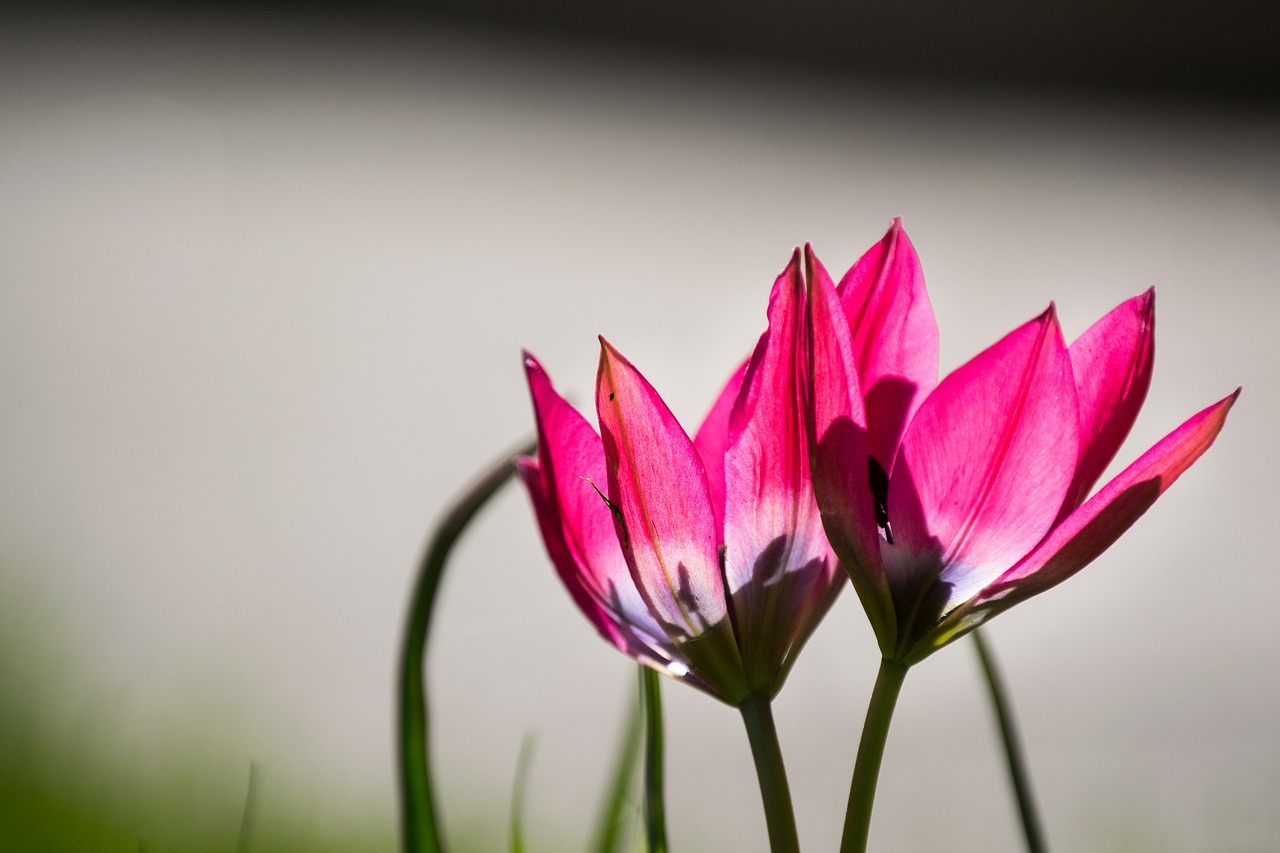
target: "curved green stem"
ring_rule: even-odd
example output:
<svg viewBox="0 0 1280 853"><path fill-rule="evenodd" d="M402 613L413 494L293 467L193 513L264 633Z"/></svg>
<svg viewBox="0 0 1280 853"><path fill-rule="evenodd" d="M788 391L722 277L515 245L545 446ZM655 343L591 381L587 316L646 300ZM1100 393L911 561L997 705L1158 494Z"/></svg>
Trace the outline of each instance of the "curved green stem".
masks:
<svg viewBox="0 0 1280 853"><path fill-rule="evenodd" d="M398 692L398 755L402 818L402 842L405 853L441 853L445 849L441 837L431 783L424 663L433 606L448 557L455 543L480 509L516 472L509 453L490 466L473 486L461 495L436 527L418 571L402 640ZM513 455L525 455L533 452L536 444L528 442Z"/></svg>
<svg viewBox="0 0 1280 853"><path fill-rule="evenodd" d="M852 779L840 853L863 853L866 849L874 797L888 732L893 713L908 667L896 662L883 659L870 701L864 725Z"/></svg>
<svg viewBox="0 0 1280 853"><path fill-rule="evenodd" d="M645 709L646 731L645 759L644 806L647 840L649 853L667 853L667 844L665 822L663 725L660 695L659 673L641 664L639 668L641 688Z"/></svg>
<svg viewBox="0 0 1280 853"><path fill-rule="evenodd" d="M747 698L739 708L748 734L761 792L770 844L771 853L798 853L799 845L791 797L782 756L771 711L771 704L768 696L753 694Z"/></svg>
<svg viewBox="0 0 1280 853"><path fill-rule="evenodd" d="M1025 758L1008 697L994 660L979 630L975 629L971 634L984 675L1002 739L1010 780L1016 799L1028 853L1046 853L1047 849L1027 771Z"/></svg>

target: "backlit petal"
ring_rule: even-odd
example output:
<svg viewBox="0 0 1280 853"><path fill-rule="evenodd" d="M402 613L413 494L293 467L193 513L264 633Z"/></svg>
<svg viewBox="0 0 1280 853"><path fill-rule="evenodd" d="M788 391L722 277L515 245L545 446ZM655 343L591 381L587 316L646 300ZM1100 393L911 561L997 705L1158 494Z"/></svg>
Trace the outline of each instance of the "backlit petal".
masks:
<svg viewBox="0 0 1280 853"><path fill-rule="evenodd" d="M1118 539L1154 502L1160 495L1210 447L1223 427L1227 415L1241 392L1237 391L1195 415L1155 445L1055 528L1040 546L981 593L974 602L978 607L996 605L1002 609L1059 583L1084 567Z"/></svg>
<svg viewBox="0 0 1280 853"><path fill-rule="evenodd" d="M1151 380L1154 351L1154 289L1126 301L1095 323L1068 348L1077 385L1080 412L1081 456L1075 476L1060 514L1064 518L1083 501L1113 458L1129 432L1145 399Z"/></svg>
<svg viewBox="0 0 1280 853"><path fill-rule="evenodd" d="M888 515L897 547L914 558L906 563L916 573L930 566L919 557L930 554L939 581L946 586L946 602L934 602L945 609L975 593L1033 548L1054 522L1073 474L1078 453L1078 411L1071 365L1052 306L1042 316L1018 328L944 379L919 409L906 435L890 479ZM933 578L894 576L890 581L908 591Z"/></svg>
<svg viewBox="0 0 1280 853"><path fill-rule="evenodd" d="M597 406L601 427L610 495L624 553L637 587L672 639L687 641L727 626L727 610L717 551L717 532L703 465L693 444L654 389L621 354L601 338L602 349L597 381Z"/></svg>
<svg viewBox="0 0 1280 853"><path fill-rule="evenodd" d="M805 350L805 292L799 250L774 285L768 311L769 325L751 358L739 398L732 411L729 435L734 437L725 457L726 497L725 530L725 573L734 609L739 644L752 688L767 691L780 686L779 675L799 636L833 600L838 587L833 582L838 565L824 535L811 484L804 405L807 354Z"/></svg>
<svg viewBox="0 0 1280 853"><path fill-rule="evenodd" d="M725 455L729 442L729 425L730 415L741 388L748 364L745 360L729 379L705 418L694 439L694 444L704 465L715 518L719 544L723 544L723 530L725 503Z"/></svg>
<svg viewBox="0 0 1280 853"><path fill-rule="evenodd" d="M832 281L806 246L806 261L809 292L810 407L812 412L811 457L813 484L825 531L832 546L852 580L883 649L890 648L896 635L895 617L880 557L881 543L869 481L866 416L853 353L852 337Z"/></svg>
<svg viewBox="0 0 1280 853"><path fill-rule="evenodd" d="M531 499L544 543L551 561L572 599L588 620L607 641L632 658L658 669L670 672L685 673L689 668L666 637L646 633L628 620L617 608L608 605L581 566L574 561L564 535L565 528L556 503L551 499L537 460L523 457L516 462L519 475ZM686 679L703 689L708 689L695 674L689 673ZM628 577L624 577L632 599L640 601Z"/></svg>
<svg viewBox="0 0 1280 853"><path fill-rule="evenodd" d="M606 488L605 459L600 439L583 416L557 393L538 360L527 354L524 361L538 429L538 466L541 484L537 492L531 485L526 472L522 471L550 552L555 550L549 524L556 527L555 536L565 551L562 557L552 553L552 560L574 599L598 628L598 620L583 606L575 589L583 590L618 623L628 623L654 642L664 642L665 634L637 590L620 547L609 506L598 490Z"/></svg>
<svg viewBox="0 0 1280 853"><path fill-rule="evenodd" d="M841 281L838 290L853 337L853 351L865 399L869 427L868 450L889 472L898 445L913 413L936 384L938 368L938 330L925 287L920 261L898 218L894 218L886 235L860 258Z"/></svg>

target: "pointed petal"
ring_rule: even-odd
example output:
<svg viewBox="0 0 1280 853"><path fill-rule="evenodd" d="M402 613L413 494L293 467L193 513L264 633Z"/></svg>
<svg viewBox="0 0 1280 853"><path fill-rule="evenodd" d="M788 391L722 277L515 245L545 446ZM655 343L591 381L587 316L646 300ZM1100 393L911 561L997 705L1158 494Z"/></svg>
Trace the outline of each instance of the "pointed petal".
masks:
<svg viewBox="0 0 1280 853"><path fill-rule="evenodd" d="M725 453L729 444L729 425L730 415L741 388L748 364L745 360L729 379L705 418L693 441L706 471L708 488L711 497L719 545L723 544L725 500Z"/></svg>
<svg viewBox="0 0 1280 853"><path fill-rule="evenodd" d="M1094 324L1070 346L1069 351L1078 392L1082 455L1059 518L1064 518L1082 502L1113 458L1129 432L1145 399L1151 380L1154 351L1154 293L1153 289L1118 306Z"/></svg>
<svg viewBox="0 0 1280 853"><path fill-rule="evenodd" d="M896 621L880 555L881 543L869 481L866 414L853 353L852 336L832 282L810 249L806 247L809 316L810 408L812 423L809 433L813 484L824 528L831 545L849 574L884 652L891 649L896 636Z"/></svg>
<svg viewBox="0 0 1280 853"><path fill-rule="evenodd" d="M533 481L527 464L520 471L535 508L548 552L563 582L588 619L617 646L616 634L604 630L596 610L603 612L610 623L618 627L629 626L650 646L665 646L670 657L675 651L637 590L618 541L608 504L595 489L606 485L604 450L599 437L583 417L556 392L540 363L527 353L524 361L538 429L538 480ZM580 597L586 593L595 604L589 608Z"/></svg>
<svg viewBox="0 0 1280 853"><path fill-rule="evenodd" d="M835 598L838 565L824 535L811 484L804 402L807 354L805 350L805 291L798 249L772 289L768 313L769 325L750 360L740 396L732 412L729 433L732 442L724 458L726 484L725 543L725 576L732 598L739 645L751 688L772 693L796 641Z"/></svg>
<svg viewBox="0 0 1280 853"><path fill-rule="evenodd" d="M717 532L704 468L693 444L654 389L626 359L603 339L597 382L597 407L601 425L610 497L623 550L637 588L668 634L689 657L692 668L727 695L741 686L741 662L733 639L719 564Z"/></svg>
<svg viewBox="0 0 1280 853"><path fill-rule="evenodd" d="M938 368L938 329L926 290L920 261L898 217L894 218L886 235L860 258L839 283L839 292L853 337L853 350L866 402L869 428L869 452L888 471L911 416L936 384Z"/></svg>
<svg viewBox="0 0 1280 853"><path fill-rule="evenodd" d="M1155 445L1055 528L1039 546L1021 562L980 593L974 604L981 608L991 607L1001 610L1057 584L1074 574L1111 546L1155 501L1159 496L1211 446L1224 425L1227 415L1241 392L1237 391L1195 415Z"/></svg>
<svg viewBox="0 0 1280 853"><path fill-rule="evenodd" d="M917 573L929 564L919 558L929 554L948 595L942 613L972 595L1029 552L1051 527L1073 475L1078 454L1078 413L1071 365L1052 306L1044 314L1017 329L944 379L920 408L908 429L890 480L887 512L897 547L914 558L908 563ZM929 577L894 577L890 581L909 590Z"/></svg>

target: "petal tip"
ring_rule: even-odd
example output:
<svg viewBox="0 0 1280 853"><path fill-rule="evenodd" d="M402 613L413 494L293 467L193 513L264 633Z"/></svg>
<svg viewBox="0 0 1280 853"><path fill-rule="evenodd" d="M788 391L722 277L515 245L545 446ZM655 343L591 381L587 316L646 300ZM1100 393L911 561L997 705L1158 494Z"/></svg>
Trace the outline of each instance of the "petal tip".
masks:
<svg viewBox="0 0 1280 853"><path fill-rule="evenodd" d="M1154 325L1155 303L1156 290L1153 284L1139 298L1138 313L1142 316L1144 328L1149 329Z"/></svg>
<svg viewBox="0 0 1280 853"><path fill-rule="evenodd" d="M597 335L598 340L601 348L601 361L603 362L607 360L612 361L621 357L621 353L602 335Z"/></svg>
<svg viewBox="0 0 1280 853"><path fill-rule="evenodd" d="M536 383L541 382L550 382L545 369L540 362L532 353L527 350L522 349L522 360L527 381L531 387Z"/></svg>

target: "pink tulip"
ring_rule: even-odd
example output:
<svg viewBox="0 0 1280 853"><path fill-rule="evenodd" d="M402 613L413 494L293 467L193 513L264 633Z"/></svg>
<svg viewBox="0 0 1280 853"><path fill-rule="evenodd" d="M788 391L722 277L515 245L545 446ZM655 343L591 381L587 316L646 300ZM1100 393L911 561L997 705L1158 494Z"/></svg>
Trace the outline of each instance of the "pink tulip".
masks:
<svg viewBox="0 0 1280 853"><path fill-rule="evenodd" d="M736 707L752 696L770 698L777 692L800 649L845 582L824 534L811 483L805 413L805 293L799 251L774 284L768 312L769 325L748 362L730 379L692 440L653 388L626 358L603 339L595 394L601 436L555 390L538 361L526 354L525 362L538 430L538 456L518 462L551 560L574 601L601 635L628 656L686 681Z"/></svg>
<svg viewBox="0 0 1280 853"><path fill-rule="evenodd" d="M831 546L849 572L887 660L911 665L1011 606L1070 577L1111 546L1213 442L1240 390L1189 419L1089 498L1089 493L1131 428L1149 386L1153 353L1154 291L1149 291L1116 307L1068 347L1064 343L1053 306L953 372L935 387L937 334L914 252L897 222L837 288L807 248L814 486Z"/></svg>

